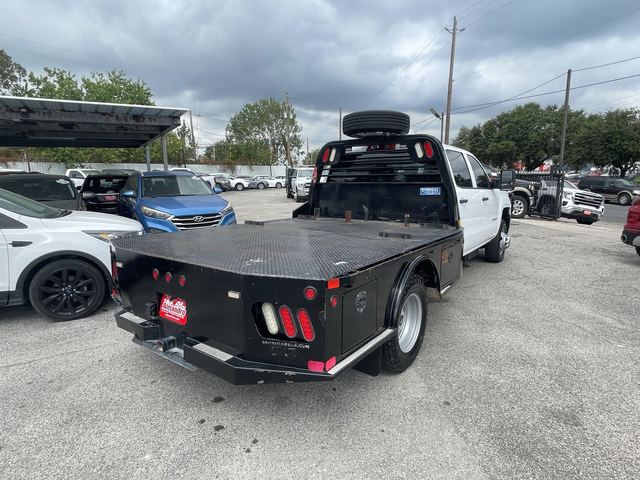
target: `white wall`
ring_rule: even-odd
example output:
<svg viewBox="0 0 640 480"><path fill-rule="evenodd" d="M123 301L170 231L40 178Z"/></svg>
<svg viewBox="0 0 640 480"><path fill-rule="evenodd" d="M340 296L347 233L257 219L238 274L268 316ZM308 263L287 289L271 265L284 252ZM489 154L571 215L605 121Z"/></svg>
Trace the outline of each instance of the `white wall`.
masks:
<svg viewBox="0 0 640 480"><path fill-rule="evenodd" d="M264 175L285 176L286 167L281 165L275 166L237 166L233 169L226 166L197 164L187 164L188 168L195 172L202 173L228 172L237 175ZM6 168L19 169L27 171L35 171L43 173L60 174L64 174L67 169L63 163L47 162L20 162L0 162L0 169ZM133 169L141 171L146 171L146 164L134 163L115 163L111 164L99 163L86 163L83 167L101 170L107 168L122 168ZM151 163L151 169L163 169L163 164ZM170 165L170 167L181 167L184 165Z"/></svg>

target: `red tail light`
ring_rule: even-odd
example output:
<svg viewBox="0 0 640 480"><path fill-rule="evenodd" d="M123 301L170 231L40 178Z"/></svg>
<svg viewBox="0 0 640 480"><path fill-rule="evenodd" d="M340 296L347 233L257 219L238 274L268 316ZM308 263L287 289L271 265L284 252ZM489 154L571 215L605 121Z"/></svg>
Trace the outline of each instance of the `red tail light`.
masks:
<svg viewBox="0 0 640 480"><path fill-rule="evenodd" d="M315 337L315 333L313 328L309 314L306 309L302 308L297 311L297 316L301 329L303 337L307 342L313 341Z"/></svg>
<svg viewBox="0 0 640 480"><path fill-rule="evenodd" d="M293 338L296 333L296 329L291 309L287 306L284 305L279 307L279 312L285 333L289 338Z"/></svg>
<svg viewBox="0 0 640 480"><path fill-rule="evenodd" d="M315 299L317 295L317 290L313 287L309 286L304 289L304 297L308 300L310 301Z"/></svg>
<svg viewBox="0 0 640 480"><path fill-rule="evenodd" d="M325 362L325 369L328 371L336 365L336 356L332 357Z"/></svg>
<svg viewBox="0 0 640 480"><path fill-rule="evenodd" d="M172 274L170 272L166 272L164 278L166 283L170 283L172 279Z"/></svg>
<svg viewBox="0 0 640 480"><path fill-rule="evenodd" d="M317 176L318 170L317 166L315 166L313 171L311 179L311 183L316 183L317 181Z"/></svg>
<svg viewBox="0 0 640 480"><path fill-rule="evenodd" d="M117 280L118 278L118 268L117 263L115 257L113 257L112 260L112 276L113 280Z"/></svg>
<svg viewBox="0 0 640 480"><path fill-rule="evenodd" d="M158 269L153 269L152 274L152 276L154 280L158 280L160 275L160 273Z"/></svg>
<svg viewBox="0 0 640 480"><path fill-rule="evenodd" d="M334 294L330 299L330 304L332 308L335 308L338 304L338 299Z"/></svg>
<svg viewBox="0 0 640 480"><path fill-rule="evenodd" d="M308 362L308 368L310 371L317 372L323 372L324 370L324 363L320 361L316 361L310 360Z"/></svg>
<svg viewBox="0 0 640 480"><path fill-rule="evenodd" d="M186 277L184 275L180 275L178 280L181 287L184 287L186 285L187 281Z"/></svg>
<svg viewBox="0 0 640 480"><path fill-rule="evenodd" d="M333 279L329 279L327 283L327 288L330 289L335 289L340 287L340 280L337 278L331 278Z"/></svg>
<svg viewBox="0 0 640 480"><path fill-rule="evenodd" d="M329 148L325 148L325 149L323 152L322 159L322 163L327 163L328 159L329 161L330 150Z"/></svg>
<svg viewBox="0 0 640 480"><path fill-rule="evenodd" d="M428 141L424 143L424 151L426 155L429 159L433 157L434 153L433 147L431 143Z"/></svg>

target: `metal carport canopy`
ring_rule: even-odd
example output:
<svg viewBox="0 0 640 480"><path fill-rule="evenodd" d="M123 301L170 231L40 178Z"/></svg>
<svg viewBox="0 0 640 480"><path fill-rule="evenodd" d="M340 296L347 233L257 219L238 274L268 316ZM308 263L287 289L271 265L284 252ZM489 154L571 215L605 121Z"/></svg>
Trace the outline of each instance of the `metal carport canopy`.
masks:
<svg viewBox="0 0 640 480"><path fill-rule="evenodd" d="M0 96L0 146L17 147L73 147L134 148L144 146L154 139L180 126L180 118L189 109L151 106L20 97Z"/></svg>

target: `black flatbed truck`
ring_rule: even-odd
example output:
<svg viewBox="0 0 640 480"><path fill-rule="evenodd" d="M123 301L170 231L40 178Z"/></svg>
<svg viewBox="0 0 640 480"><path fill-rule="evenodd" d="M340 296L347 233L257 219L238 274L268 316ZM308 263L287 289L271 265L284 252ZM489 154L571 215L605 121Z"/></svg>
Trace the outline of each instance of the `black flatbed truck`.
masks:
<svg viewBox="0 0 640 480"><path fill-rule="evenodd" d="M377 133L362 132L362 138L329 143L320 150L309 201L298 208L290 219L234 225L223 228L117 239L114 281L121 306L115 314L118 326L134 334L134 341L187 368L199 367L236 384L330 380L351 367L376 376L383 368L400 373L414 361L422 342L427 316L427 286L443 294L461 274L463 235L459 220L455 189L441 143L429 135L403 135L407 130L396 113L396 124L369 114L369 124L375 126Z"/></svg>

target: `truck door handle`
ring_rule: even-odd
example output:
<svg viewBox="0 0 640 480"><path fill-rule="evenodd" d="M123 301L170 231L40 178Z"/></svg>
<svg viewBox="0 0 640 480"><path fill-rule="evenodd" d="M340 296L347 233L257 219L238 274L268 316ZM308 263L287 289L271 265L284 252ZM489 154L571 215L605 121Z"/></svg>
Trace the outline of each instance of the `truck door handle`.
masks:
<svg viewBox="0 0 640 480"><path fill-rule="evenodd" d="M484 202L488 201L490 199L487 197L483 197L482 200Z"/></svg>
<svg viewBox="0 0 640 480"><path fill-rule="evenodd" d="M459 202L461 204L463 204L468 203L468 199L460 199Z"/></svg>
<svg viewBox="0 0 640 480"><path fill-rule="evenodd" d="M24 247L28 246L32 244L32 242L28 241L12 241L11 244L12 247Z"/></svg>

